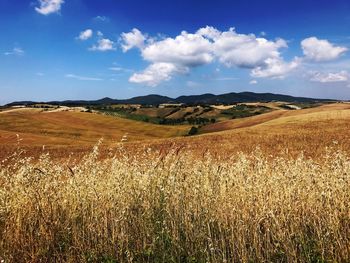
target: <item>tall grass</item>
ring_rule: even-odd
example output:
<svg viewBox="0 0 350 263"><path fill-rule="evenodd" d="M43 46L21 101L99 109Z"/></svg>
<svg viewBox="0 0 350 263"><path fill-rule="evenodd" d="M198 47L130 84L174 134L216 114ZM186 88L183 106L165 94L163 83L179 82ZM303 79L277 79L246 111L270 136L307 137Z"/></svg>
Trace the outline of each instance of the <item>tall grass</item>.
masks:
<svg viewBox="0 0 350 263"><path fill-rule="evenodd" d="M184 153L179 149L154 153L145 151L143 155L134 156L120 155L102 160L98 159L98 147L94 151L73 167L52 161L48 155L44 155L37 161L15 155L11 160L12 165L1 166L0 175L0 260L7 262L346 262L350 261L350 163L347 154L334 150L326 151L321 161L307 159L301 155L295 159L266 156L258 150L249 155L243 154L234 155L226 162L213 160L208 153L200 157Z"/></svg>

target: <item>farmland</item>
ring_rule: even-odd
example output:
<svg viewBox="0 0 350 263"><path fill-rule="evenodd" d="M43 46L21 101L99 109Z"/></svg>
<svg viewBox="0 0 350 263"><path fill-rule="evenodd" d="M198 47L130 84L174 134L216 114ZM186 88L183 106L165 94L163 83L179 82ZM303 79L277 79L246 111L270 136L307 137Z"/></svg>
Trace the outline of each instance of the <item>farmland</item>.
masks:
<svg viewBox="0 0 350 263"><path fill-rule="evenodd" d="M187 136L190 125L160 125L97 113L79 112L46 112L39 109L21 109L0 113L1 149L7 161L0 166L0 230L2 238L0 244L0 257L10 262L46 262L53 261L76 262L347 262L350 258L349 156L350 142L350 103L333 103L297 110L276 108L268 112L253 116L220 121L199 127L198 135ZM80 158L74 163L68 155L73 152ZM120 142L126 133L129 141Z"/></svg>
<svg viewBox="0 0 350 263"><path fill-rule="evenodd" d="M220 152L234 153L240 151L251 152L258 146L263 148L267 152L276 154L286 149L297 154L303 151L314 156L320 154L326 146L330 146L336 143L345 149L349 147L349 134L350 104L344 103L335 103L299 110L275 109L262 114L249 117L219 121L198 127L198 136L186 136L191 128L189 124L173 125L158 125L148 122L133 120L116 116L94 113L71 111L56 111L48 112L41 109L28 108L5 111L0 114L0 142L3 156L13 151L19 145L30 153L36 152L36 156L41 155L43 146L53 155L65 155L67 145L72 153L87 153L99 139L103 138L102 148L116 148L122 145L132 151L146 147L157 149L170 147L174 144L179 145L186 149L199 152L209 150L213 153L217 152L220 156ZM154 113L154 108L149 110ZM204 139L206 143L202 143Z"/></svg>
<svg viewBox="0 0 350 263"><path fill-rule="evenodd" d="M184 135L188 132L189 127L185 125L179 126L163 126L147 123L134 121L122 118L108 116L100 114L95 114L84 112L67 112L63 111L53 112L47 112L40 109L25 108L0 113L0 141L3 151L16 148L19 142L25 148L34 149L38 149L43 147L56 149L70 147L77 150L92 147L98 140L102 138L105 145L112 146L121 142L124 137L129 142L172 137Z"/></svg>

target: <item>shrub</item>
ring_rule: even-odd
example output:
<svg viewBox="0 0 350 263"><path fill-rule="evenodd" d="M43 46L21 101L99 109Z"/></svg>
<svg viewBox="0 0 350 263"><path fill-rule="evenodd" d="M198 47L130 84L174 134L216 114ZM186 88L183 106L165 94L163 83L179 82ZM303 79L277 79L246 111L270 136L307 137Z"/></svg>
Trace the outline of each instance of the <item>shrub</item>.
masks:
<svg viewBox="0 0 350 263"><path fill-rule="evenodd" d="M194 126L192 126L188 133L188 135L191 135L189 136L194 135L198 133L198 128Z"/></svg>

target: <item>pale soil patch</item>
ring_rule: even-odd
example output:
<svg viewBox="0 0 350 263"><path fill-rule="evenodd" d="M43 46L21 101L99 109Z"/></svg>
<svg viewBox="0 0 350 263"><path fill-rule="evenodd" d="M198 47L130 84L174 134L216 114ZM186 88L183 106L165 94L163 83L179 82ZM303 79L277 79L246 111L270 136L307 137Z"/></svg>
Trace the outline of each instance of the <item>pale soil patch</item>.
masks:
<svg viewBox="0 0 350 263"><path fill-rule="evenodd" d="M242 104L244 105L260 107L260 106L267 107L273 109L281 109L280 107L286 103L282 102L269 102L265 103L261 102L255 102L253 103L240 103L237 105L242 105Z"/></svg>
<svg viewBox="0 0 350 263"><path fill-rule="evenodd" d="M87 108L83 107L74 107L60 106L59 108L51 109L50 109L44 112L48 113L59 112L64 112L68 111L69 112L86 112L87 110Z"/></svg>
<svg viewBox="0 0 350 263"><path fill-rule="evenodd" d="M236 105L211 105L209 106L215 109L222 110L226 110L231 108L235 106Z"/></svg>

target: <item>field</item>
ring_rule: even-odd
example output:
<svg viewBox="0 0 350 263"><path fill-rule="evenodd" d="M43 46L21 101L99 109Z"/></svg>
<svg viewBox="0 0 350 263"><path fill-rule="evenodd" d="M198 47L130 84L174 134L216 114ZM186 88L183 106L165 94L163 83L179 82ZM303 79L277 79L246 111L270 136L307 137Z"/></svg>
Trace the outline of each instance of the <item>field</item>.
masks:
<svg viewBox="0 0 350 263"><path fill-rule="evenodd" d="M312 108L293 110L277 108L273 111L245 118L229 120L206 125L199 129L199 136L184 136L191 126L185 125L158 125L98 114L77 112L44 112L40 110L26 109L0 113L1 157L7 160L0 165L0 260L7 262L239 262L350 262L350 103L335 103ZM73 151L80 157L74 163L68 156ZM127 132L129 141L120 142ZM105 139L96 145L101 137ZM48 148L40 150L43 144ZM17 132L21 141L17 141Z"/></svg>
<svg viewBox="0 0 350 263"><path fill-rule="evenodd" d="M155 124L176 125L182 124L197 125L203 126L214 122L233 119L240 118L262 114L273 110L291 107L296 105L289 105L284 102L275 103L250 103L246 104L242 103L237 103L233 105L192 105L174 104L148 105L100 105L90 106L90 109L112 116L117 116L133 120L155 123Z"/></svg>
<svg viewBox="0 0 350 263"><path fill-rule="evenodd" d="M86 112L69 112L61 111L47 112L40 109L19 109L7 111L0 113L0 148L2 153L0 157L16 148L19 142L21 147L29 150L29 153L37 152L41 153L43 148L47 150L52 149L55 153L63 150L62 154L66 156L67 147L77 152L84 150L88 150L102 138L104 145L112 147L124 140L129 142L163 138L175 137L187 134L190 127L185 125L177 126L163 126L147 123L134 121L122 118L106 116L101 114L94 114Z"/></svg>
<svg viewBox="0 0 350 263"><path fill-rule="evenodd" d="M210 124L203 127L199 130L200 134L196 136L158 140L151 142L133 143L123 145L131 151L136 148L141 148L137 145L145 145L154 149L158 149L176 147L180 147L185 151L193 152L197 155L207 151L220 159L224 159L228 156L241 152L248 154L252 152L258 147L265 153L269 155L277 156L281 153L286 154L293 158L298 156L302 152L308 157L317 158L323 155L326 148L335 146L345 151L349 151L350 147L350 104L342 103L319 106L321 107L299 110L278 110L256 116L241 119L237 119Z"/></svg>

